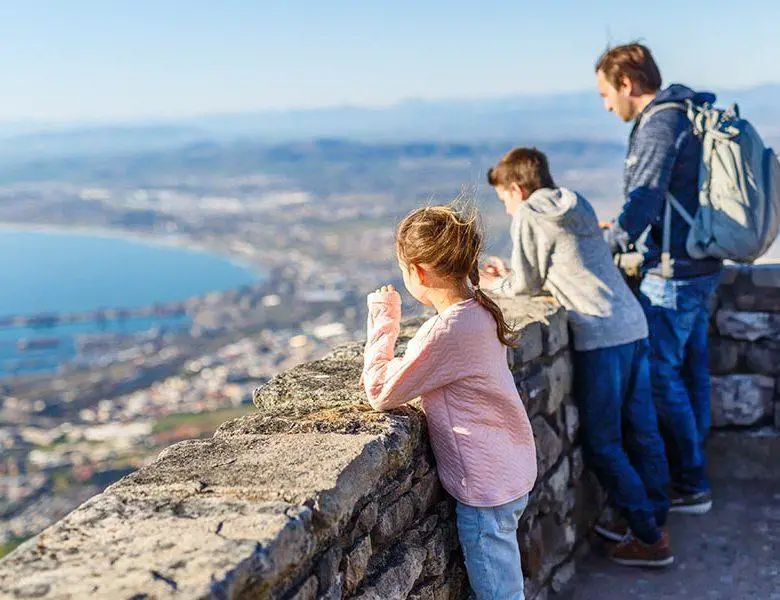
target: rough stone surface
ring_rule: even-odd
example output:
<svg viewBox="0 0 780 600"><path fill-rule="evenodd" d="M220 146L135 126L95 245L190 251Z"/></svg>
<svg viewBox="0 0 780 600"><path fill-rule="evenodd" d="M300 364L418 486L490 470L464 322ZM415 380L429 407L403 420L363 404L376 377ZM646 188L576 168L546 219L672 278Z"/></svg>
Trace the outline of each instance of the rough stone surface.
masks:
<svg viewBox="0 0 780 600"><path fill-rule="evenodd" d="M567 441L571 444L574 444L576 440L580 425L579 412L576 406L571 403L566 403L563 407L566 430Z"/></svg>
<svg viewBox="0 0 780 600"><path fill-rule="evenodd" d="M712 377L712 408L713 426L720 427L732 425L741 426L749 426L759 423L773 415L774 385L774 378L759 375L732 375L724 377Z"/></svg>
<svg viewBox="0 0 780 600"><path fill-rule="evenodd" d="M746 365L749 372L775 376L780 374L780 343L777 341L763 341L753 343L747 345L746 354Z"/></svg>
<svg viewBox="0 0 780 600"><path fill-rule="evenodd" d="M766 289L769 288L780 288L780 269L775 262L774 263L758 264L751 266L749 270L752 283L757 287Z"/></svg>
<svg viewBox="0 0 780 600"><path fill-rule="evenodd" d="M394 558L395 560L386 566L371 586L363 590L357 598L361 600L402 600L406 598L420 575L422 571L427 552L424 548L414 547L399 547L399 550Z"/></svg>
<svg viewBox="0 0 780 600"><path fill-rule="evenodd" d="M544 411L547 415L553 415L559 410L564 399L571 393L572 379L572 368L571 359L567 352L557 356L553 361L547 371L549 393L548 393Z"/></svg>
<svg viewBox="0 0 780 600"><path fill-rule="evenodd" d="M382 513L372 534L372 544L378 548L385 545L407 529L414 519L415 509L414 503L411 495L406 494Z"/></svg>
<svg viewBox="0 0 780 600"><path fill-rule="evenodd" d="M540 477L550 469L557 461L563 449L563 445L561 440L554 430L543 417L539 416L533 418L531 423L535 439L537 454L537 463L538 473Z"/></svg>
<svg viewBox="0 0 780 600"><path fill-rule="evenodd" d="M317 576L311 576L294 594L291 598L291 600L314 600L317 598L318 584Z"/></svg>
<svg viewBox="0 0 780 600"><path fill-rule="evenodd" d="M716 319L718 330L722 336L754 342L763 339L780 339L780 313L760 312L748 312L725 310L719 310Z"/></svg>
<svg viewBox="0 0 780 600"><path fill-rule="evenodd" d="M744 342L715 336L710 338L710 370L712 374L729 374L735 372L739 363L741 353Z"/></svg>
<svg viewBox="0 0 780 600"><path fill-rule="evenodd" d="M349 552L345 558L344 579L344 588L347 594L351 594L361 583L365 575L369 560L372 555L372 549L370 537L367 536L358 542L358 544Z"/></svg>

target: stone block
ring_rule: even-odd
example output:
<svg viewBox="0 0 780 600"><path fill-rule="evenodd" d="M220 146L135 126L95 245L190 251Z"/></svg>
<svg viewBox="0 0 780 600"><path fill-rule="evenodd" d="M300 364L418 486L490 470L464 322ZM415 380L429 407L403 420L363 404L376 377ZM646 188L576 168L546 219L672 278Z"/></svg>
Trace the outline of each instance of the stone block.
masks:
<svg viewBox="0 0 780 600"><path fill-rule="evenodd" d="M750 344L746 344L746 364L748 369L751 373L755 373L773 376L780 375L780 345L776 342L763 341Z"/></svg>
<svg viewBox="0 0 780 600"><path fill-rule="evenodd" d="M458 541L456 527L454 523L442 523L425 544L425 547L428 552L423 571L423 577L428 578L438 577L444 574L450 561L451 556L458 546Z"/></svg>
<svg viewBox="0 0 780 600"><path fill-rule="evenodd" d="M414 547L400 548L397 554L378 574L374 581L364 589L362 593L356 597L356 600L384 600L405 599L417 581L423 569L424 562L427 556L427 552L424 548Z"/></svg>
<svg viewBox="0 0 780 600"><path fill-rule="evenodd" d="M526 407L529 417L531 417L543 411L548 402L548 398L550 393L550 379L546 369L539 364L535 364L532 368L524 369L521 379L516 376L516 384Z"/></svg>
<svg viewBox="0 0 780 600"><path fill-rule="evenodd" d="M565 425L567 439L570 444L574 444L576 440L580 425L579 412L578 408L573 403L565 402L563 406Z"/></svg>
<svg viewBox="0 0 780 600"><path fill-rule="evenodd" d="M574 560L569 560L557 569L553 575L550 586L553 592L559 593L565 589L565 588L572 579L576 573L575 562Z"/></svg>
<svg viewBox="0 0 780 600"><path fill-rule="evenodd" d="M556 354L567 347L569 343L569 338L568 317L566 312L562 307L555 306L546 316L546 327L543 328L543 338L544 353L548 356L552 356Z"/></svg>
<svg viewBox="0 0 780 600"><path fill-rule="evenodd" d="M775 383L774 379L761 375L733 375L712 378L712 419L714 427L732 426L748 426L753 425L772 415Z"/></svg>
<svg viewBox="0 0 780 600"><path fill-rule="evenodd" d="M509 349L510 357L510 363L513 369L539 358L543 353L543 344L542 325L538 322L530 322L522 326L517 332L517 345Z"/></svg>
<svg viewBox="0 0 780 600"><path fill-rule="evenodd" d="M546 484L553 498L560 499L563 497L565 490L569 487L571 480L571 471L570 462L568 457L564 457L558 466L548 478Z"/></svg>
<svg viewBox="0 0 780 600"><path fill-rule="evenodd" d="M548 415L552 415L558 411L565 397L570 394L572 387L572 377L573 373L571 359L568 353L563 353L558 356L546 370L549 391L544 408L544 412Z"/></svg>
<svg viewBox="0 0 780 600"><path fill-rule="evenodd" d="M581 447L576 447L571 454L571 466L572 480L575 484L581 480L584 472L584 462L583 451Z"/></svg>
<svg viewBox="0 0 780 600"><path fill-rule="evenodd" d="M351 535L350 543L353 544L361 537L369 534L376 524L378 520L379 508L377 501L370 501L360 512L355 522Z"/></svg>
<svg viewBox="0 0 780 600"><path fill-rule="evenodd" d="M427 513L430 508L439 502L443 495L443 491L436 471L429 471L425 476L415 483L411 490L412 499L418 515L423 515Z"/></svg>
<svg viewBox="0 0 780 600"><path fill-rule="evenodd" d="M348 596L353 593L360 585L366 573L367 567L372 554L372 546L370 537L366 536L359 541L347 554L344 558L344 590Z"/></svg>
<svg viewBox="0 0 780 600"><path fill-rule="evenodd" d="M752 283L756 286L762 288L780 288L780 264L774 263L763 263L750 266L750 275Z"/></svg>
<svg viewBox="0 0 780 600"><path fill-rule="evenodd" d="M290 598L290 600L314 600L317 598L318 586L317 576L311 576L306 580Z"/></svg>
<svg viewBox="0 0 780 600"><path fill-rule="evenodd" d="M380 514L377 524L372 533L372 542L375 547L379 548L391 541L410 526L414 519L415 513L415 509L413 500L410 494L406 494Z"/></svg>
<svg viewBox="0 0 780 600"><path fill-rule="evenodd" d="M532 580L537 583L544 582L554 569L570 555L576 542L574 528L570 520L566 520L563 524L559 523L554 514L549 514L543 516L535 522L530 532L521 534L519 538L521 553L524 559L523 564L524 573Z"/></svg>
<svg viewBox="0 0 780 600"><path fill-rule="evenodd" d="M750 312L726 310L719 310L716 316L717 327L720 334L727 337L754 342L763 339L780 339L780 313L760 312Z"/></svg>
<svg viewBox="0 0 780 600"><path fill-rule="evenodd" d="M721 286L728 286L732 285L736 282L739 275L745 268L741 265L736 264L732 265L728 265L724 266L723 273L720 283Z"/></svg>
<svg viewBox="0 0 780 600"><path fill-rule="evenodd" d="M343 574L339 573L330 587L323 593L319 596L317 600L342 600L344 593Z"/></svg>
<svg viewBox="0 0 780 600"><path fill-rule="evenodd" d="M732 304L724 306L736 308L736 310L747 311L776 312L780 304L780 289L776 288L760 288L751 286L746 288L736 287L733 290L731 296L733 299Z"/></svg>
<svg viewBox="0 0 780 600"><path fill-rule="evenodd" d="M537 416L532 419L531 423L536 447L538 476L541 478L558 460L561 454L563 447L563 443L554 430L542 416Z"/></svg>
<svg viewBox="0 0 780 600"><path fill-rule="evenodd" d="M319 580L319 593L323 596L334 584L338 579L343 552L341 548L337 547L333 547L324 554L318 563L316 570L317 579Z"/></svg>
<svg viewBox="0 0 780 600"><path fill-rule="evenodd" d="M735 372L738 366L743 342L717 336L712 336L710 339L710 371L714 374L729 374Z"/></svg>

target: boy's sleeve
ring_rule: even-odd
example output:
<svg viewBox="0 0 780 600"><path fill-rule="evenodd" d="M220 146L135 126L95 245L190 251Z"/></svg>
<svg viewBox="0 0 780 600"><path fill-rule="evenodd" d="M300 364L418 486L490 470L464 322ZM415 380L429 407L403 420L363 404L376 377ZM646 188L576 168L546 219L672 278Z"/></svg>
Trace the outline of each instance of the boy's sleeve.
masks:
<svg viewBox="0 0 780 600"><path fill-rule="evenodd" d="M393 351L400 329L400 295L396 292L384 294L370 294L368 298L368 333L364 356L363 385L370 404L375 410L388 410L398 407L419 396L455 381L459 376L452 368L452 362L447 359L451 351L444 327L434 327L420 333L409 343L407 351L402 358L393 358Z"/></svg>
<svg viewBox="0 0 780 600"><path fill-rule="evenodd" d="M493 289L497 293L504 296L526 295L533 296L538 295L542 292L545 281L550 249L545 236L531 226L528 219L516 218L513 224L511 233L513 246L510 263L510 273L497 282Z"/></svg>

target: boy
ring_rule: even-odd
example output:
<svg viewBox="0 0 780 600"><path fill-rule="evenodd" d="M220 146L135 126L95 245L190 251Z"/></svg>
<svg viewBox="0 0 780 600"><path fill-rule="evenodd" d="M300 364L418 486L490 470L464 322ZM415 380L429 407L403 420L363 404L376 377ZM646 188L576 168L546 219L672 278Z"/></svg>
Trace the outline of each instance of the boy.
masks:
<svg viewBox="0 0 780 600"><path fill-rule="evenodd" d="M586 460L624 519L611 523L600 523L596 530L603 536L619 542L610 555L614 561L624 565L662 567L674 562L665 526L669 505L666 489L670 479L650 389L648 330L644 313L615 266L592 206L580 195L554 184L545 154L533 148L517 148L509 152L488 174L488 180L512 218L511 232L513 247L509 270L496 258L481 272L481 283L501 295L536 295L546 289L568 310L574 345L575 397L579 407Z"/></svg>

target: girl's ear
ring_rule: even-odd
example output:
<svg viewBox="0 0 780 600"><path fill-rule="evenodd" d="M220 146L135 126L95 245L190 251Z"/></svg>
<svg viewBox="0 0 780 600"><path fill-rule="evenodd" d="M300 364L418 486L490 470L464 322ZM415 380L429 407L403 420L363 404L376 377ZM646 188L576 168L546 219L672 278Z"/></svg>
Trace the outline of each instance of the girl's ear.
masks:
<svg viewBox="0 0 780 600"><path fill-rule="evenodd" d="M427 285L427 271L420 265L414 264L410 266L415 273L421 285Z"/></svg>

